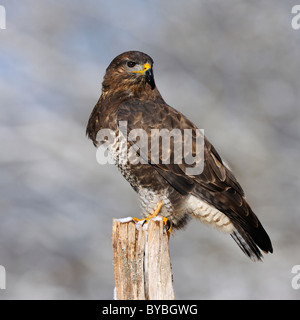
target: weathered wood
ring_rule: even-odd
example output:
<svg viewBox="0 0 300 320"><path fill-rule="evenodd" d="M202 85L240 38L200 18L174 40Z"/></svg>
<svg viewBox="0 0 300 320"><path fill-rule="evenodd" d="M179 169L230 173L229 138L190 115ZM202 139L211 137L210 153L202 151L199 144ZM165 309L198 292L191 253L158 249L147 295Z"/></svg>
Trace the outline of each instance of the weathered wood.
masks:
<svg viewBox="0 0 300 320"><path fill-rule="evenodd" d="M114 269L115 281L117 296L118 300L141 300L145 299L144 280L144 274L143 267L145 242L144 231L137 232L135 224L133 221L125 223L115 220L113 224L113 242L114 264Z"/></svg>
<svg viewBox="0 0 300 320"><path fill-rule="evenodd" d="M174 294L169 249L169 239L164 227L162 220L150 220L146 226L138 225L132 221L114 219L113 224L112 245L113 243L114 271L116 291L116 298L119 300L145 300L174 299Z"/></svg>

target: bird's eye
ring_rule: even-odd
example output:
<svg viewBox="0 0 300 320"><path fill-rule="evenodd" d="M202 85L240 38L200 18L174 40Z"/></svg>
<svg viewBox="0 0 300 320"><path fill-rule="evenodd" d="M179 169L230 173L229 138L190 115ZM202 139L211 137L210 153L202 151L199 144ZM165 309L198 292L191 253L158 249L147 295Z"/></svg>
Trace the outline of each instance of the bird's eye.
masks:
<svg viewBox="0 0 300 320"><path fill-rule="evenodd" d="M132 61L128 61L127 64L127 65L129 68L133 68L136 64L136 63Z"/></svg>

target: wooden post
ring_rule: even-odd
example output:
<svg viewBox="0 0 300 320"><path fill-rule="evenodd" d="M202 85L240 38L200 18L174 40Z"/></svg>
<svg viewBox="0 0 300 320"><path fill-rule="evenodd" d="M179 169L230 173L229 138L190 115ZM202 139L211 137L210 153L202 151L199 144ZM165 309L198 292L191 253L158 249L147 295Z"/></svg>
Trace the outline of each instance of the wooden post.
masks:
<svg viewBox="0 0 300 320"><path fill-rule="evenodd" d="M131 218L113 220L112 244L113 246L115 287L116 293L116 299L121 300L170 300L174 299L174 295L169 250L169 239L161 218L161 216L151 220L143 226L139 223L136 224Z"/></svg>

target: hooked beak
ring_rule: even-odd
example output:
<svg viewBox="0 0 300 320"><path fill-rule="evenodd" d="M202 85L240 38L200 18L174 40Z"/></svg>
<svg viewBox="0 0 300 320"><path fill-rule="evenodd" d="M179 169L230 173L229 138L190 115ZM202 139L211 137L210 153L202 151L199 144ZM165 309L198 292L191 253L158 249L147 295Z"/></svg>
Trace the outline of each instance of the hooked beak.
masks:
<svg viewBox="0 0 300 320"><path fill-rule="evenodd" d="M145 63L143 67L143 70L139 70L133 71L131 72L138 73L139 73L145 76L146 81L150 84L152 89L156 88L155 87L155 85L153 71L150 64L149 63Z"/></svg>

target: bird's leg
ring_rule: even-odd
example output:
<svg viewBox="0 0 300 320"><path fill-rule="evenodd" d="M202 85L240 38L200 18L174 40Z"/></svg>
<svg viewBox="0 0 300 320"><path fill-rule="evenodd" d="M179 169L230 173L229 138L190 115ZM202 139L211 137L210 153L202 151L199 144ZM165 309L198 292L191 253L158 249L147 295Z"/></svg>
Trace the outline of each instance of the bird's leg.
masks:
<svg viewBox="0 0 300 320"><path fill-rule="evenodd" d="M146 220L149 220L157 216L158 215L163 204L164 203L160 200L158 203L158 206L157 207L152 214L149 214L146 218Z"/></svg>
<svg viewBox="0 0 300 320"><path fill-rule="evenodd" d="M137 222L136 223L140 221L144 220L143 226L146 222L147 224L149 220L157 216L163 204L162 201L159 201L157 208L154 211L154 212L148 215L147 216L145 219L140 219L133 217L133 221Z"/></svg>
<svg viewBox="0 0 300 320"><path fill-rule="evenodd" d="M136 223L142 220L144 220L143 225L149 222L149 220L155 218L159 213L163 204L163 202L161 201L159 201L157 207L154 211L154 212L148 215L147 216L145 219L140 219L133 217L133 221L137 222ZM172 227L171 222L165 217L161 217L163 218L163 223L166 227L168 235L169 237L172 229Z"/></svg>

